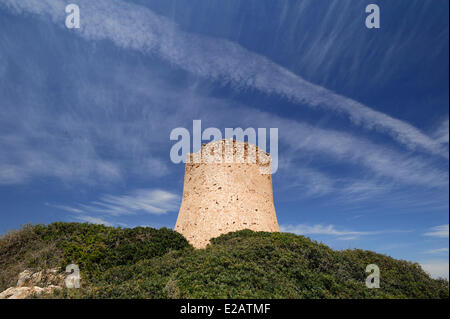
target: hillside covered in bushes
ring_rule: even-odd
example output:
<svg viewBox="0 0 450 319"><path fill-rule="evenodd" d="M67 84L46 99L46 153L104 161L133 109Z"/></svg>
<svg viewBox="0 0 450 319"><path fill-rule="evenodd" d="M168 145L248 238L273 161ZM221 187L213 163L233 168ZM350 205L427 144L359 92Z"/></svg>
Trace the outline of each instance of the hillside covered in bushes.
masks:
<svg viewBox="0 0 450 319"><path fill-rule="evenodd" d="M206 249L194 250L182 235L166 228L158 229L139 227L132 229L107 227L102 225L71 223L54 223L49 225L29 225L0 237L0 292L16 284L18 274L26 269L39 270L60 267L63 271L68 264L77 264L81 271L81 288L56 290L53 294L42 295L38 298L449 298L448 281L432 279L416 264L368 251L356 250L335 251L324 245L294 234L257 232L245 230L227 234L214 239ZM364 285L367 274L364 270L368 264L376 264L380 268L381 288L369 289Z"/></svg>

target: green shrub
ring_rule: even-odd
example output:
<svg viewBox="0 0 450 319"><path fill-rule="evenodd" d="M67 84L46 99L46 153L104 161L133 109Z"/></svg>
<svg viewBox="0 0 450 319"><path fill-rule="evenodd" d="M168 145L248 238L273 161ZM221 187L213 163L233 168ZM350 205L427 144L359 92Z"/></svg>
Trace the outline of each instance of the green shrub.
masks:
<svg viewBox="0 0 450 319"><path fill-rule="evenodd" d="M24 226L20 231L11 232L0 239L0 283L3 289L14 284L18 273L26 268L46 268L74 263L80 266L83 286L79 289L65 289L39 298L445 298L449 298L448 281L432 279L416 264L368 251L358 250L335 251L306 237L283 233L254 232L246 230L226 234L212 240L206 249L194 250L182 235L166 228L156 229L139 227L132 229L115 228L98 225L71 223L54 223L49 225ZM369 264L378 264L381 274L381 289L368 289L365 285L365 267Z"/></svg>
<svg viewBox="0 0 450 319"><path fill-rule="evenodd" d="M190 246L183 236L167 228L155 229L148 227L139 227L131 229L116 228L85 223L64 223L60 222L47 225L26 225L19 231L13 231L0 238L0 290L15 285L19 273L25 269L38 269L60 267L63 271L68 264L78 264L84 278L94 277L111 267L136 263L139 259L151 258L164 255L171 250L178 250Z"/></svg>

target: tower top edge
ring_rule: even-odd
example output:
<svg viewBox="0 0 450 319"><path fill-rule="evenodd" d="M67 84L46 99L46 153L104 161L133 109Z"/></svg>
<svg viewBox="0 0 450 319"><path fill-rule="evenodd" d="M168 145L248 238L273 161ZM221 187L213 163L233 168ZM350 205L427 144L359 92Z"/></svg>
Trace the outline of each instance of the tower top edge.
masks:
<svg viewBox="0 0 450 319"><path fill-rule="evenodd" d="M200 150L197 152L187 154L187 163L225 163L229 164L234 163L251 163L265 166L271 164L271 158L269 153L262 150L254 144L244 141L239 141L232 138L224 139L212 141L208 143L203 143Z"/></svg>

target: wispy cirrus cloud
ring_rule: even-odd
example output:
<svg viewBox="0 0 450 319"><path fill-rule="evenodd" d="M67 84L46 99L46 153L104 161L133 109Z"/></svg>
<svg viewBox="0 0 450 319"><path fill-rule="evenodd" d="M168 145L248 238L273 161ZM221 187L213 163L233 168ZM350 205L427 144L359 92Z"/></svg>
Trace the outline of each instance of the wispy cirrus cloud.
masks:
<svg viewBox="0 0 450 319"><path fill-rule="evenodd" d="M39 177L57 177L64 181L113 182L131 176L160 177L169 173L167 153L170 146L166 141L171 128L179 126L191 127L191 114L201 114L201 118L210 125L218 127L242 126L282 128L279 140L289 148L282 155L285 169L303 185L307 182L307 194L314 196L339 192L357 198L362 198L386 189L390 184L378 182L378 177L387 177L394 182L431 187L446 187L448 183L448 172L435 165L433 161L414 154L405 154L383 145L379 145L363 137L344 132L312 126L304 122L284 118L243 105L199 95L194 91L187 89L175 93L156 80L144 80L144 70L140 73L134 72L135 80L130 82L132 69L123 67L120 72L114 72L116 80L126 78L128 82L119 84L115 82L108 89L88 80L76 87L84 99L75 109L67 104L66 109L48 110L41 104L24 101L5 107L4 115L0 120L0 146L5 152L0 153L0 183L7 184L21 183ZM367 169L370 173L365 172L366 179L342 180L342 176L331 176L317 169L290 164L290 159L300 158L307 153L315 162L333 159L334 164L339 164ZM123 114L123 105L117 101L117 91L127 93L127 100L141 99L146 102L129 106L129 112ZM167 118L167 111L182 115ZM154 151L160 149L160 154L156 158ZM16 123L10 130L8 123Z"/></svg>
<svg viewBox="0 0 450 319"><path fill-rule="evenodd" d="M447 225L442 225L436 226L431 228L428 232L424 233L424 236L434 237L443 238L448 238L449 236L449 224L445 224Z"/></svg>
<svg viewBox="0 0 450 319"><path fill-rule="evenodd" d="M154 149L168 150L167 138L171 127L192 125L191 118L167 117L166 112L180 114L201 114L201 118L211 125L218 127L241 126L280 127L280 141L289 147L282 153L283 167L279 173L288 172L287 178L296 178L291 186L295 187L297 183L306 189L305 195L316 196L334 194L351 197L353 201L388 191L392 184L378 179L388 177L392 182L432 187L446 187L448 183L448 173L421 156L406 154L385 146L374 143L366 138L339 131L312 126L304 122L287 119L240 104L235 105L228 101L201 96L194 91L185 90L174 93L161 84L143 80L140 73L137 81L124 83L125 89L117 83L106 89L88 80L77 89L89 103L82 103L68 113L63 110L49 112L39 104L11 106L0 121L5 131L10 122L18 123L4 135L0 132L0 146L8 151L0 154L0 183L11 184L23 182L32 178L53 176L65 181L117 181L130 175L142 177L160 177L169 172L167 155L165 160L154 156ZM292 163L292 159L301 158L305 153L316 162L333 159L333 164L364 168L364 177L359 176L355 178L329 175L318 169ZM116 91L125 90L129 99L136 99L136 95L154 107L131 106L125 116L122 112L123 108L116 100ZM130 70L123 68L119 78L130 78ZM101 152L101 145L108 145L108 152ZM98 96L98 91L102 92L100 101L92 100ZM135 82L146 87L134 86ZM28 114L23 120L21 114ZM185 103L188 95L190 103Z"/></svg>
<svg viewBox="0 0 450 319"><path fill-rule="evenodd" d="M153 115L151 121L147 119L151 109L141 105L124 115L122 105L118 105L113 93L117 88L117 83L111 84L109 91L89 80L84 83L73 83L82 98L79 105L61 103L61 107L55 110L51 105L45 103L46 96L38 94L42 89L36 88L24 79L23 84L27 86L27 90L21 90L20 94L2 94L2 114L0 121L0 185L24 184L38 178L55 178L65 183L110 184L123 180L130 176L160 177L169 173L167 162L153 151L158 141L151 125L162 121ZM139 88L128 91L128 99L137 98ZM33 71L40 76L46 72L44 68ZM26 68L21 68L22 76L27 77ZM73 100L79 98L76 94L71 96ZM90 85L90 90L85 89ZM162 110L159 115L164 115Z"/></svg>
<svg viewBox="0 0 450 319"><path fill-rule="evenodd" d="M45 203L46 206L56 208L62 210L69 211L67 212L79 213L83 213L83 210L82 210L78 208L73 207L65 205L59 205L55 204Z"/></svg>
<svg viewBox="0 0 450 319"><path fill-rule="evenodd" d="M116 216L129 215L139 213L145 213L159 215L178 210L180 199L178 195L170 192L158 189L138 189L128 194L122 195L102 195L99 199L86 204L80 203L72 206L64 205L47 204L56 208L71 212L80 213L83 217L87 214L101 214L104 216Z"/></svg>
<svg viewBox="0 0 450 319"><path fill-rule="evenodd" d="M355 178L330 175L316 168L294 167L286 170L297 179L306 190L303 194L311 196L336 195L354 200L362 200L390 190L393 185L402 184L444 188L448 186L448 172L427 158L409 153L403 153L386 146L374 143L364 137L340 131L312 126L304 122L287 119L241 105L235 105L226 101L198 96L195 91L174 92L161 84L146 80L145 72L132 74L140 81L130 81L130 70L124 67L114 71L114 85L104 87L88 80L77 85L77 92L84 97L76 108L70 107L70 112L60 111L45 112L43 105L32 105L16 112L17 106L11 105L12 113L17 113L17 118L6 115L1 123L22 122L19 132L2 136L0 130L0 146L7 151L0 155L0 184L16 184L40 177L55 177L65 181L114 182L127 178L127 175L151 177L160 177L170 172L167 157L155 156L154 149L166 150L168 146L167 139L169 128L182 125L188 127L192 124L174 117L167 118L166 112L175 112L191 119L193 114L199 114L216 127L228 127L234 124L243 126L280 127L280 141L289 147L290 154L284 153L283 158L291 156L300 158L305 153L316 161L333 158L333 165L343 165L365 169L363 178L359 176ZM137 96L153 107L134 106L124 115L122 106L117 101L117 90L127 93L128 99L137 100ZM152 12L144 8L143 13L136 16L144 31L156 23ZM41 2L32 12L43 14L54 9L57 15L59 10L54 4L62 0L47 0ZM11 6L20 10L33 7L35 1L29 0ZM103 4L101 0L97 5L81 2L81 9L93 7L93 12L99 11ZM112 26L104 25L100 35L108 35ZM166 21L176 34L181 32L171 22L159 17L162 21ZM112 9L122 8L123 2L112 1ZM152 23L142 22L142 15L149 13ZM135 27L129 20L116 22L121 26L126 22L129 29ZM138 41L136 49L140 50L149 40ZM108 145L107 153L101 150L101 145ZM92 18L88 12L87 29ZM168 36L152 30L162 37ZM21 114L28 114L24 119L20 118ZM114 15L105 21L113 21ZM186 54L181 46L182 56ZM136 7L132 5L133 15Z"/></svg>
<svg viewBox="0 0 450 319"><path fill-rule="evenodd" d="M433 134L434 138L435 136L436 141L442 144L449 144L449 120L448 115L441 123L438 127Z"/></svg>
<svg viewBox="0 0 450 319"><path fill-rule="evenodd" d="M281 228L283 232L288 232L297 234L302 235L327 235L344 236L355 235L353 236L368 235L374 233L372 232L353 231L347 230L339 230L333 225L323 225L319 224L315 225L297 224L299 225L282 225Z"/></svg>
<svg viewBox="0 0 450 319"><path fill-rule="evenodd" d="M108 226L113 226L113 224L109 222L102 218L90 216L82 215L78 216L77 216L74 218L78 221L85 222L93 224L96 224Z"/></svg>
<svg viewBox="0 0 450 319"><path fill-rule="evenodd" d="M422 268L434 278L436 279L439 278L444 278L449 279L449 261L447 260L429 260L421 263Z"/></svg>
<svg viewBox="0 0 450 319"><path fill-rule="evenodd" d="M116 181L122 179L121 169L117 164L111 161L100 157L92 144L88 140L78 141L71 141L71 143L57 143L53 144L52 141L61 139L54 135L44 135L48 132L42 131L38 132L40 142L47 141L42 145L37 144L36 136L25 130L25 135L7 136L2 136L0 131L0 145L2 152L0 155L0 185L17 184L24 183L34 178L43 176L57 178L66 181L83 181L87 183L95 183L101 181ZM4 122L0 119L0 123Z"/></svg>
<svg viewBox="0 0 450 319"><path fill-rule="evenodd" d="M280 225L280 231L285 232L292 233L300 235L321 235L336 236L341 240L352 240L357 238L361 236L376 235L387 233L410 232L408 231L393 230L371 231L358 231L350 230L338 229L333 225L326 225L318 224L314 225L300 224L295 225Z"/></svg>
<svg viewBox="0 0 450 319"><path fill-rule="evenodd" d="M437 248L439 249L434 249L428 250L424 253L431 254L448 254L449 250L449 248Z"/></svg>
<svg viewBox="0 0 450 319"><path fill-rule="evenodd" d="M263 121L269 123L275 127L283 128L283 134L280 134L280 140L290 146L293 155L297 155L305 152L309 154L327 154L332 155L334 160L361 165L369 169L378 176L385 176L406 183L435 187L444 187L448 185L448 172L436 167L432 162L420 156L416 156L406 155L389 147L378 145L364 138L352 135L344 132L312 126L301 122L274 117L264 113L254 114L254 121ZM316 174L315 177L324 180Z"/></svg>
<svg viewBox="0 0 450 319"><path fill-rule="evenodd" d="M253 88L268 94L277 94L295 102L315 108L320 107L347 116L353 123L388 134L395 140L411 149L421 149L448 158L448 153L439 142L431 138L410 124L373 109L363 104L325 89L308 81L262 56L251 52L237 44L223 39L215 39L208 37L184 32L169 19L157 15L147 8L118 0L92 1L79 0L78 3L82 9L83 15L82 27L76 33L90 40L99 40L108 39L120 47L158 56L179 68L200 76L232 84L240 88ZM26 12L46 16L59 25L63 26L65 17L64 7L69 1L57 0L26 0L22 1L2 0L1 2L16 13Z"/></svg>

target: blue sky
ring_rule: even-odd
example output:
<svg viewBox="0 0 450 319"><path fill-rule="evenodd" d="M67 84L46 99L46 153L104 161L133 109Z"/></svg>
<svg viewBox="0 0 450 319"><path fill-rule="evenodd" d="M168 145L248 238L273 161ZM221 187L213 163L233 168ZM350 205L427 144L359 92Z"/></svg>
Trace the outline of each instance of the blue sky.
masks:
<svg viewBox="0 0 450 319"><path fill-rule="evenodd" d="M171 163L169 153L174 142L169 140L170 131L178 126L191 129L193 120L200 119L203 127L255 127L277 127L279 131L279 169L273 177L275 206L281 230L305 235L338 249L361 248L420 263L431 273L448 277L449 171L449 31L448 0L363 1L167 0L151 1L89 0L0 0L0 234L26 223L49 223L55 221L84 221L129 227L141 225L174 228L182 192L184 166ZM366 29L365 6L376 2L381 8L381 29ZM69 3L79 4L81 16L81 29L65 28L65 6Z"/></svg>

